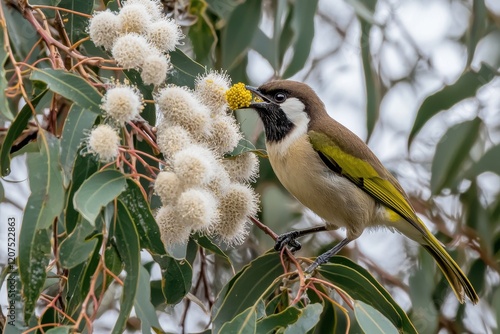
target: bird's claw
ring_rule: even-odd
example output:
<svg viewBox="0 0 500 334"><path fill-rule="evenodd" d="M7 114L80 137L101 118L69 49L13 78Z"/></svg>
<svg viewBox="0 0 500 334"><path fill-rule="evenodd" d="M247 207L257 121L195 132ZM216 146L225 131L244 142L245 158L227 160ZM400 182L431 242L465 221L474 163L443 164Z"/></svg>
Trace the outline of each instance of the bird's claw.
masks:
<svg viewBox="0 0 500 334"><path fill-rule="evenodd" d="M296 235L296 231L292 231L281 235L277 237L276 242L274 248L276 251L280 251L287 245L289 246L292 253L297 251L301 249L301 243L294 239L298 236Z"/></svg>

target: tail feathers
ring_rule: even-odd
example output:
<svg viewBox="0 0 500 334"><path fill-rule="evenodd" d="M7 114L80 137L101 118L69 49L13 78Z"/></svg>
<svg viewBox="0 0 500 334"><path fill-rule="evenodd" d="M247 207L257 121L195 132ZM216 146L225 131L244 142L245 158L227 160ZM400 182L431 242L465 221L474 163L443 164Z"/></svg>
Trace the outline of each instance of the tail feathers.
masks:
<svg viewBox="0 0 500 334"><path fill-rule="evenodd" d="M479 298L472 285L466 276L458 265L441 245L439 241L430 233L424 237L426 244L422 245L433 257L446 278L450 284L456 296L461 303L465 302L465 295L470 299L473 304L478 304Z"/></svg>

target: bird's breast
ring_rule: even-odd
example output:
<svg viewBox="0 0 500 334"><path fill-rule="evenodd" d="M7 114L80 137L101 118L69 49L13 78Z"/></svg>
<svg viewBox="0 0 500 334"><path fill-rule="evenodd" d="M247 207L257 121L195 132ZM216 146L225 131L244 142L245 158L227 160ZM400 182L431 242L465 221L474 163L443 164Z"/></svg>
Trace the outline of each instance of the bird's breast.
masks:
<svg viewBox="0 0 500 334"><path fill-rule="evenodd" d="M319 156L310 143L306 133L296 139L291 143L286 143L286 148L281 146L280 142L266 143L270 161L276 175L285 188L304 205L326 221L328 226L346 227L348 231L359 236L364 228L376 223L378 211L378 207L372 198L347 179L331 171L321 160Z"/></svg>

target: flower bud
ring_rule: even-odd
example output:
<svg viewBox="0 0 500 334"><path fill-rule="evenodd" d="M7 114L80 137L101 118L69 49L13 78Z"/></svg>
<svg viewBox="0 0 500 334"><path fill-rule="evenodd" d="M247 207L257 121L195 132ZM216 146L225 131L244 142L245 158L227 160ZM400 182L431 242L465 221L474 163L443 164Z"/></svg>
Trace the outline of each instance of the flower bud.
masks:
<svg viewBox="0 0 500 334"><path fill-rule="evenodd" d="M231 180L239 182L255 182L258 176L259 168L259 161L257 156L252 152L246 152L237 156L229 158L224 159L223 164L231 179Z"/></svg>
<svg viewBox="0 0 500 334"><path fill-rule="evenodd" d="M90 38L96 46L102 46L107 50L111 50L113 44L118 36L121 29L121 24L119 18L112 11L106 10L107 11L97 12L90 20L88 30Z"/></svg>
<svg viewBox="0 0 500 334"><path fill-rule="evenodd" d="M174 245L180 244L184 244L188 242L191 231L191 227L182 223L179 219L176 214L176 210L171 206L162 206L158 211L155 218L160 230L161 238L166 247L170 247Z"/></svg>
<svg viewBox="0 0 500 334"><path fill-rule="evenodd" d="M174 172L166 171L161 171L157 176L154 186L154 190L156 194L160 197L163 204L166 205L173 202L178 197L182 190L182 182Z"/></svg>
<svg viewBox="0 0 500 334"><path fill-rule="evenodd" d="M118 15L121 25L121 32L124 34L136 33L139 34L144 34L147 32L148 28L152 21L151 16L143 5L139 4L128 4L122 7Z"/></svg>
<svg viewBox="0 0 500 334"><path fill-rule="evenodd" d="M92 129L89 136L87 140L87 148L89 153L97 155L100 161L105 162L113 161L118 156L119 150L120 141L120 137L116 131L109 125L105 124L101 124L96 127Z"/></svg>
<svg viewBox="0 0 500 334"><path fill-rule="evenodd" d="M213 223L217 221L218 217L217 201L211 192L203 189L192 188L185 191L179 196L176 207L176 210L183 223L189 226L196 231L208 231Z"/></svg>
<svg viewBox="0 0 500 334"><path fill-rule="evenodd" d="M123 123L128 122L136 118L143 110L142 97L138 90L129 86L118 86L108 90L103 98L103 102L101 107L106 113L109 116L122 125Z"/></svg>
<svg viewBox="0 0 500 334"><path fill-rule="evenodd" d="M160 150L165 157L166 158L170 158L176 153L187 147L193 143L193 140L191 136L183 127L176 125L171 125L168 121L163 121L158 127L157 139L157 143Z"/></svg>
<svg viewBox="0 0 500 334"><path fill-rule="evenodd" d="M162 19L153 23L149 26L148 33L148 38L155 47L162 52L167 52L174 51L179 42L183 37L183 35L179 25L173 20L169 19Z"/></svg>
<svg viewBox="0 0 500 334"><path fill-rule="evenodd" d="M171 68L171 64L169 60L165 55L157 54L153 54L146 57L142 66L141 73L141 78L145 84L152 84L156 86L161 84L165 82L166 80L168 70Z"/></svg>

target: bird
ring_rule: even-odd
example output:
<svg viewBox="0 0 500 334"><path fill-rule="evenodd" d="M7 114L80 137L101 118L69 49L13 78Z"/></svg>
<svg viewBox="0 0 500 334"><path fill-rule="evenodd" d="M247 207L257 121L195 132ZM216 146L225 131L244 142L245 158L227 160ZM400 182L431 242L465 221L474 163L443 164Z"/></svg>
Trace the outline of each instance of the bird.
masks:
<svg viewBox="0 0 500 334"><path fill-rule="evenodd" d="M325 225L302 230L288 232L281 235L276 240L275 249L280 250L287 245L294 252L302 247L296 239L307 234L340 228L346 228L346 237L329 250L319 256L315 260L305 271L310 274L319 266L325 263L350 242L358 238L365 229L382 226L397 231L420 244L431 254L447 280L460 303L464 303L466 295L474 305L479 302L479 297L466 276L458 265L417 215L406 193L397 180L383 165L362 139L328 115L324 104L311 87L303 83L290 80L273 80L258 87L245 86L256 98L246 107L256 111L263 124L267 154L274 172L281 183L295 198L325 221Z"/></svg>

